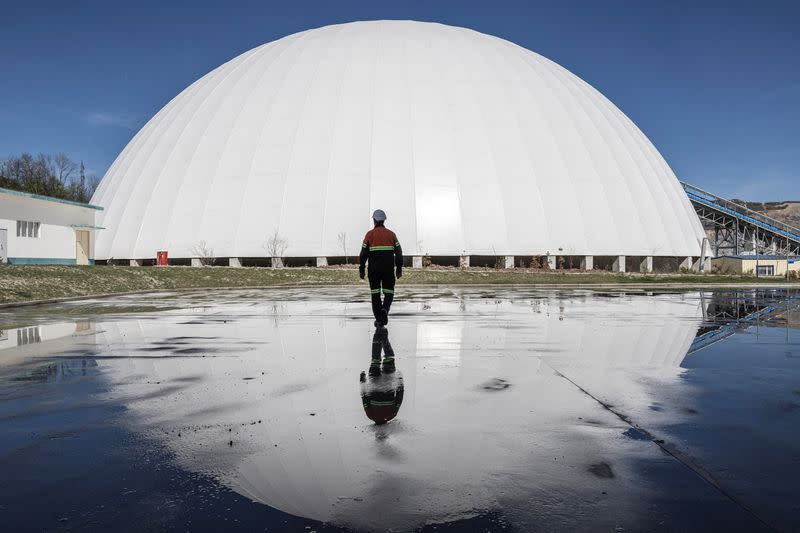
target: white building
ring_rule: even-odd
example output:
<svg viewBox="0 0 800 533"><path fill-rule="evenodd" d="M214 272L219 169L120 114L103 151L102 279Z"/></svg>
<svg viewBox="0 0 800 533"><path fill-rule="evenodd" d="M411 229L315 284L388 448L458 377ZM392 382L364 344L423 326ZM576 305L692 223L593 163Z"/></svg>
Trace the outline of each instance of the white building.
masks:
<svg viewBox="0 0 800 533"><path fill-rule="evenodd" d="M666 256L687 259L701 255L703 228L669 165L635 124L601 94L578 77L548 59L505 40L459 27L409 21L369 21L329 26L292 35L247 51L196 81L161 109L134 137L107 172L92 201L106 208L98 222L109 229L98 235L98 259L153 259L159 250L167 250L171 258L189 258L202 240L221 258L265 257L268 238L276 233L287 242L286 257L340 256L357 253L374 208L385 209L407 255L455 256L474 255L620 256L623 270L626 256L649 257Z"/></svg>
<svg viewBox="0 0 800 533"><path fill-rule="evenodd" d="M102 211L102 207L0 188L0 262L14 264L94 264L95 230L103 229L95 225L95 214Z"/></svg>

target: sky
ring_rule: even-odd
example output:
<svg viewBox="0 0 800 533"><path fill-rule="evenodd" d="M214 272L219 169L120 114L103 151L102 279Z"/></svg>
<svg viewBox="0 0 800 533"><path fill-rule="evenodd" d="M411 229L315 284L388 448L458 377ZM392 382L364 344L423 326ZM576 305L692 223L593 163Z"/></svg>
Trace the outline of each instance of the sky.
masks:
<svg viewBox="0 0 800 533"><path fill-rule="evenodd" d="M356 20L403 19L441 22L499 36L552 59L593 85L632 119L660 151L679 178L722 196L759 201L800 200L800 1L575 1L387 1L227 1L2 0L2 30L0 34L0 158L25 152L65 153L75 160L84 160L88 171L102 176L133 135L167 102L194 81L226 61L258 45L306 29Z"/></svg>

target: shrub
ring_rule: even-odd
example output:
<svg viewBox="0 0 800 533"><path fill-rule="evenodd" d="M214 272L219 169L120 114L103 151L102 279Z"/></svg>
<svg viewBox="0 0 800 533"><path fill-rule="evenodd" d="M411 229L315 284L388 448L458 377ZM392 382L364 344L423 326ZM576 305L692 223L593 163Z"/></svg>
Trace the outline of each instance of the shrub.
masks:
<svg viewBox="0 0 800 533"><path fill-rule="evenodd" d="M203 266L212 266L216 261L213 249L205 241L201 240L194 245L191 251L193 256L198 258Z"/></svg>

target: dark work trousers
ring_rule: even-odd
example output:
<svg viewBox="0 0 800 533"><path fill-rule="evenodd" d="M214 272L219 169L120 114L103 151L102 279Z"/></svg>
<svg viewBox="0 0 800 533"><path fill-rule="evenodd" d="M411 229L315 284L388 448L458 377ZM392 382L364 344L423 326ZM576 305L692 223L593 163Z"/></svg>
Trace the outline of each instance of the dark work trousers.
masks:
<svg viewBox="0 0 800 533"><path fill-rule="evenodd" d="M368 271L368 278L371 291L372 309L376 320L380 322L385 322L385 318L387 317L394 297L395 277L394 268L390 267ZM384 296L382 302L381 298L381 292Z"/></svg>
<svg viewBox="0 0 800 533"><path fill-rule="evenodd" d="M385 329L377 329L373 335L372 344L372 350L371 357L372 363L381 363L381 353L383 352L384 363L394 363L394 352L389 340L387 330Z"/></svg>

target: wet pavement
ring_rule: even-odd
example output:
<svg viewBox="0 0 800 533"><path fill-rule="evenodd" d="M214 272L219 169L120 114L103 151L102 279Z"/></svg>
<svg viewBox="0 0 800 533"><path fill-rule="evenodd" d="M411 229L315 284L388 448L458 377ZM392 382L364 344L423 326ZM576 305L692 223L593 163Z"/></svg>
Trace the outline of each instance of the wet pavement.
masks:
<svg viewBox="0 0 800 533"><path fill-rule="evenodd" d="M165 293L0 310L0 522L7 531L111 530L424 531L672 531L679 530L796 531L800 522L800 293L770 289L673 292L501 289L418 289L405 289L394 305L388 330L375 334L367 296L354 289L284 289Z"/></svg>

